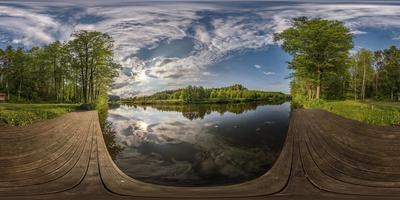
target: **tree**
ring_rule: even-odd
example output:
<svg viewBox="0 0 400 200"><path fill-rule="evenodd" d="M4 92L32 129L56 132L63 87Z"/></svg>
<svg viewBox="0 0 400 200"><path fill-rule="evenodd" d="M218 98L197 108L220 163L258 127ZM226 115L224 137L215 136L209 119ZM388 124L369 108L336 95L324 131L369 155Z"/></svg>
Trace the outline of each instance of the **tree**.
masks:
<svg viewBox="0 0 400 200"><path fill-rule="evenodd" d="M379 74L383 66L384 62L383 51L379 50L374 52L374 91L375 95L378 95L379 91L379 82L380 78Z"/></svg>
<svg viewBox="0 0 400 200"><path fill-rule="evenodd" d="M390 95L390 98L393 102L396 93L399 99L400 97L399 93L400 91L400 49L394 46L391 46L390 48L383 50L384 60L381 72L383 76L382 78L384 83L382 84L388 89L387 94Z"/></svg>
<svg viewBox="0 0 400 200"><path fill-rule="evenodd" d="M347 61L349 57L349 50L353 47L352 36L348 28L345 27L342 22L320 19L310 19L303 17L293 19L293 26L274 36L274 41L282 41L282 49L294 57L290 63L289 61L289 66L293 71L292 77L296 79L292 84L299 84L303 91L307 91L308 97L312 97L312 90L315 90L315 98L319 99L321 95L321 89L329 74L333 74L335 78L341 76L347 69ZM332 88L326 87L327 91Z"/></svg>
<svg viewBox="0 0 400 200"><path fill-rule="evenodd" d="M8 47L4 50L0 50L0 92L7 92L8 96L13 100L22 101L48 101L78 103L83 102L88 103L92 103L99 97L101 93L105 94L114 77L116 76L120 66L114 61L113 50L113 42L110 36L99 32L91 31L79 31L73 34L73 39L66 43L54 42L42 47L35 47L28 49Z"/></svg>
<svg viewBox="0 0 400 200"><path fill-rule="evenodd" d="M99 94L101 90L106 89L101 87L103 85L110 85L113 77L117 75L118 64L113 61L113 40L109 35L95 31L84 31L79 31L72 34L73 39L68 44L74 64L79 70L81 78L81 83L83 99L85 103L93 102Z"/></svg>
<svg viewBox="0 0 400 200"><path fill-rule="evenodd" d="M163 100L170 99L179 100L184 103L202 102L206 101L210 99L217 100L216 102L237 101L244 101L265 100L270 101L272 100L277 101L281 101L286 99L286 95L282 93L278 92L267 92L254 90L250 90L240 85L235 85L227 87L219 88L204 88L201 86L193 86L189 85L188 87L180 89L174 90L169 90L158 92L150 96L135 97L131 99L134 101L143 103L147 101L152 102L155 100Z"/></svg>
<svg viewBox="0 0 400 200"><path fill-rule="evenodd" d="M364 100L366 96L373 96L371 95L370 95L372 91L367 94L367 89L372 89L374 73L373 62L374 64L374 57L373 52L364 48L360 49L357 53L352 56L352 65L350 68L352 76L353 84L352 86L354 91L354 97L356 100L359 95L363 101ZM357 94L359 90L360 94Z"/></svg>

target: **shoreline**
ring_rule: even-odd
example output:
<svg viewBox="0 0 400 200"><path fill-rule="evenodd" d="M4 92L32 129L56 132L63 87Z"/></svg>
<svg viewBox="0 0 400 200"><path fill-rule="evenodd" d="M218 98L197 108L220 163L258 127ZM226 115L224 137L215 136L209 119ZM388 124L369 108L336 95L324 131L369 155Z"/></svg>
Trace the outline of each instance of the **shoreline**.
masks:
<svg viewBox="0 0 400 200"><path fill-rule="evenodd" d="M197 104L195 105L208 104L221 104L242 103L252 103L256 102L275 103L283 103L291 100L289 99L291 98L285 99L274 100L270 99L255 99L257 100L251 99L224 99L226 100L220 99L214 99L198 101L189 102L185 102L181 100L174 99L170 100L160 100L140 101L122 100L117 103L123 104L138 105L190 105Z"/></svg>

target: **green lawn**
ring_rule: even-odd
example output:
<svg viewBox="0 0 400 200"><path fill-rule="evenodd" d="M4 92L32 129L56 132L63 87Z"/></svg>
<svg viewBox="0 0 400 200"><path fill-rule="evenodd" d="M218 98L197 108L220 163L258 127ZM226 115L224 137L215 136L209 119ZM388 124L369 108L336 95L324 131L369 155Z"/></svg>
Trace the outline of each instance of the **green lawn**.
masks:
<svg viewBox="0 0 400 200"><path fill-rule="evenodd" d="M320 101L308 102L304 104L304 108L319 108L335 113L344 117L377 125L400 125L400 103L390 102L365 101L360 101L347 100L343 101Z"/></svg>
<svg viewBox="0 0 400 200"><path fill-rule="evenodd" d="M15 126L22 126L34 123L35 122L43 120L50 119L75 110L80 106L77 104L30 104L8 103L0 103L0 121L7 124Z"/></svg>

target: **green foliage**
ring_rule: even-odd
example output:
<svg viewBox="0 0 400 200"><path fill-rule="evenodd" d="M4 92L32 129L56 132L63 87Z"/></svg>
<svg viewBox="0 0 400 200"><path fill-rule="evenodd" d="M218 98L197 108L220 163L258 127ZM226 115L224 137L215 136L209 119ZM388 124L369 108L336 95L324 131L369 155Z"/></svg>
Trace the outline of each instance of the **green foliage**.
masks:
<svg viewBox="0 0 400 200"><path fill-rule="evenodd" d="M321 95L323 97L335 96L343 94L343 86L340 84L345 78L348 66L347 66L349 51L353 46L352 40L352 36L348 28L345 27L342 22L322 19L308 19L303 17L293 19L293 26L274 36L275 41L282 41L282 49L294 57L289 63L289 68L293 70L292 75L291 91L293 97L300 96L305 96L309 99L319 99Z"/></svg>
<svg viewBox="0 0 400 200"><path fill-rule="evenodd" d="M80 31L73 33L71 40L64 43L55 42L42 47L34 47L29 50L19 48L15 49L10 46L4 50L0 50L0 92L6 93L12 101L25 102L30 102L85 103L94 103L101 91L106 91L112 80L117 74L119 65L114 62L113 53L113 41L111 37L106 34L94 31Z"/></svg>
<svg viewBox="0 0 400 200"><path fill-rule="evenodd" d="M194 86L189 86L185 88L181 89L164 91L156 93L150 96L136 97L126 100L127 102L144 103L158 103L175 104L179 104L186 103L184 104L195 103L217 103L236 102L253 101L264 100L273 102L278 101L286 100L288 95L278 92L267 92L261 91L249 90L241 85L237 84L228 87L218 88L206 88Z"/></svg>
<svg viewBox="0 0 400 200"><path fill-rule="evenodd" d="M116 132L113 127L111 122L107 121L108 111L108 95L104 92L99 95L99 96L94 104L96 111L97 109L100 124L103 135L106 145L107 148L110 155L113 159L123 150L123 147L116 143Z"/></svg>
<svg viewBox="0 0 400 200"><path fill-rule="evenodd" d="M344 101L326 101L320 100L318 101L311 101L303 102L304 108L318 108L326 110L348 118L373 124L378 125L400 125L400 104L396 103L367 101L362 102L360 101L352 101L348 100Z"/></svg>
<svg viewBox="0 0 400 200"><path fill-rule="evenodd" d="M373 89L372 85L375 72L373 66L374 60L373 56L374 56L373 52L366 49L361 49L351 57L351 66L349 71L350 73L350 86L353 91L353 95L354 99L365 99L370 94Z"/></svg>
<svg viewBox="0 0 400 200"><path fill-rule="evenodd" d="M400 49L394 46L392 46L387 49L383 50L382 55L383 59L380 68L377 68L377 89L375 93L380 94L393 101L396 100L400 100Z"/></svg>
<svg viewBox="0 0 400 200"><path fill-rule="evenodd" d="M98 111L100 123L101 124L101 128L104 129L105 122L108 114L108 94L107 96L106 92L102 92L96 100L95 105L95 109Z"/></svg>
<svg viewBox="0 0 400 200"><path fill-rule="evenodd" d="M364 99L371 98L377 100L381 100L400 101L400 49L394 46L387 49L372 52L366 49L361 49L352 56L349 73L350 75L347 81L349 83L348 92L348 96L356 100L359 99Z"/></svg>
<svg viewBox="0 0 400 200"><path fill-rule="evenodd" d="M6 103L2 103L0 106L0 121L13 126L23 126L31 124L38 121L54 118L68 112L78 109L79 106L75 104L20 104Z"/></svg>
<svg viewBox="0 0 400 200"><path fill-rule="evenodd" d="M150 107L162 111L174 111L181 112L182 116L190 120L199 119L204 119L205 116L210 114L214 112L218 112L222 115L227 112L239 114L252 110L255 110L258 106L278 104L281 104L285 102L283 99L281 102L274 102L274 103L262 101L252 102L229 103L219 104L212 103L202 104L161 104L139 105L135 104L131 105L127 104L129 106L140 106L144 109Z"/></svg>
<svg viewBox="0 0 400 200"><path fill-rule="evenodd" d="M292 27L285 30L281 33L275 35L274 40L282 42L283 49L294 57L287 66L292 69L291 80L291 89L292 97L296 102L300 102L323 98L324 99L335 100L348 98L365 100L363 99L373 98L377 100L383 100L400 101L400 49L394 46L374 52L367 49L361 49L350 56L349 51L353 46L352 37L349 30L344 26L342 22L322 19L309 19L302 17L293 19L293 23Z"/></svg>
<svg viewBox="0 0 400 200"><path fill-rule="evenodd" d="M104 140L106 144L107 148L108 151L111 157L111 158L115 159L115 158L124 148L116 142L116 132L112 126L112 123L107 121L105 121L102 129Z"/></svg>

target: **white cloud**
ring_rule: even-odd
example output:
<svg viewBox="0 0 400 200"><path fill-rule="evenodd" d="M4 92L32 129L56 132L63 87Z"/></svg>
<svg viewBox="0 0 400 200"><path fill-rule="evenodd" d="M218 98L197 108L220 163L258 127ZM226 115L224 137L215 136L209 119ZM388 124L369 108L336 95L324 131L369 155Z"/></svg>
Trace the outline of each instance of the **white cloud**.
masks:
<svg viewBox="0 0 400 200"><path fill-rule="evenodd" d="M9 32L13 35L13 39L14 43L22 43L26 45L31 46L37 43L44 44L54 41L53 33L57 32L62 26L49 16L42 14L35 13L35 10L25 9L21 9L12 7L4 6L0 6L0 29L5 32Z"/></svg>
<svg viewBox="0 0 400 200"><path fill-rule="evenodd" d="M0 5L0 31L12 34L12 41L30 46L46 44L55 40L66 40L73 30L86 29L102 31L110 34L115 39L116 57L125 68L114 82L119 86L112 89L111 93L126 96L134 94L149 94L161 88L171 88L183 86L188 83L195 84L204 81L203 77L208 77L212 75L207 69L209 65L224 59L233 52L263 49L274 43L273 38L274 33L280 32L289 27L291 18L301 16L316 17L339 20L343 21L351 30L353 34L366 34L361 28L372 27L377 28L396 27L400 28L400 5L365 4L309 3L295 3L287 5L281 4L264 6L253 8L239 8L210 3L177 3L113 2L112 6L103 1L84 3L75 5L75 0L52 4L65 8L73 6L81 6L82 11L69 22L56 18L56 14L45 14L55 8L45 7L52 2L27 3L23 7ZM185 37L193 38L195 42L195 52L183 58L169 58L159 57L149 60L142 60L135 55L141 48L154 47L164 40L171 41ZM79 23L79 18L84 15L101 16L101 20L91 23ZM205 16L204 12L220 14L207 19L207 24L202 21ZM264 75L275 75L275 72L265 72ZM254 65L256 69L262 66ZM60 16L63 14L60 8Z"/></svg>
<svg viewBox="0 0 400 200"><path fill-rule="evenodd" d="M263 74L267 76L276 75L276 73L274 72L269 72L271 71L265 72L266 71L261 71Z"/></svg>
<svg viewBox="0 0 400 200"><path fill-rule="evenodd" d="M253 66L258 69L262 68L261 67L260 65L256 64Z"/></svg>

